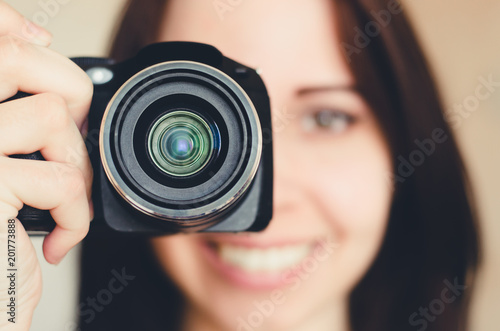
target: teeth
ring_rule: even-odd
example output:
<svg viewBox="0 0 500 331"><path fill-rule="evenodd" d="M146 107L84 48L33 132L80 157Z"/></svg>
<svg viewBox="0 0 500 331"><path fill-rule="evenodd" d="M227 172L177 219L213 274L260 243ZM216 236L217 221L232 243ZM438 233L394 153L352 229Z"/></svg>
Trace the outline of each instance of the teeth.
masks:
<svg viewBox="0 0 500 331"><path fill-rule="evenodd" d="M226 263L249 272L276 272L285 270L301 262L304 258L308 256L311 250L311 244L296 245L290 246L285 246L278 248L261 249L251 248L247 248L240 246L235 246L226 244L218 245L218 252L221 259Z"/></svg>

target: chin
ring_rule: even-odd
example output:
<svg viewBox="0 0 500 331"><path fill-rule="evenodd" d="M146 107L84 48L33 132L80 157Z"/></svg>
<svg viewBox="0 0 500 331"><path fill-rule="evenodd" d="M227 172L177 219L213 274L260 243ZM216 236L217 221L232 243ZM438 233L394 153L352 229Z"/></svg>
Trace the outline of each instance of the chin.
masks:
<svg viewBox="0 0 500 331"><path fill-rule="evenodd" d="M256 235L210 234L181 235L153 239L153 247L164 269L186 296L191 316L204 316L221 330L238 330L246 331L263 329L270 330L289 330L307 320L324 309L340 302L344 302L347 294L345 281L340 278L335 281L334 277L338 252L341 248L338 243L326 236L273 240L267 237Z"/></svg>

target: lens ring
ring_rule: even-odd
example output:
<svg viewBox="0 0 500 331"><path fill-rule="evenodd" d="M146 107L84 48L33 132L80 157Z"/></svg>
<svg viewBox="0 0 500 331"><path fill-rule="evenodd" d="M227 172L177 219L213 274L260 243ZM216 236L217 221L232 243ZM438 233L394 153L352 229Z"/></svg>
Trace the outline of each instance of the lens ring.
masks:
<svg viewBox="0 0 500 331"><path fill-rule="evenodd" d="M224 72L203 63L188 61L168 61L151 66L139 72L122 85L111 99L102 118L99 141L101 158L103 169L108 180L118 194L133 207L142 213L160 219L170 221L181 227L208 226L219 215L227 210L246 193L254 178L261 160L263 137L258 114L251 100L243 88ZM131 115L130 109L135 105L135 98L145 95L145 89L150 89L150 98L159 98L152 86L156 86L156 80L151 80L151 75L157 75L163 77L183 77L191 82L209 82L214 89L228 98L239 116L244 119L243 134L246 139L243 146L244 150L241 155L245 157L241 170L231 186L218 197L205 203L195 203L188 209L170 206L170 202L164 203L165 198L160 183L152 183L151 187L155 189L156 195L149 187L141 186L141 182L131 179L124 165L127 161L123 153L125 149L129 150L133 144L133 139L126 141L122 139L123 125L130 126L127 120ZM184 189L171 188L170 191L175 192L176 196L183 196ZM141 181L145 175L140 174Z"/></svg>
<svg viewBox="0 0 500 331"><path fill-rule="evenodd" d="M191 112L179 110L167 113L158 119L153 125L148 136L148 151L151 158L157 167L162 171L172 176L178 177L189 176L201 171L208 163L214 147L217 143L214 141L221 138L213 135L209 125L203 118L196 114Z"/></svg>

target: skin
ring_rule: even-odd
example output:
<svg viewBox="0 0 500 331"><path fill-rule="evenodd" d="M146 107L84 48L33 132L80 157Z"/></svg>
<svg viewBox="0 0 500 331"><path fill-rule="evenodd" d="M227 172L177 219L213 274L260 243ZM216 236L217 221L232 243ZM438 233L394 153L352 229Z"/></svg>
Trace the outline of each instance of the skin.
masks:
<svg viewBox="0 0 500 331"><path fill-rule="evenodd" d="M15 275L16 287L16 323L8 322L8 318L0 318L0 330L29 331L33 312L40 298L42 285L40 268L33 245L22 225L16 220L12 223L24 203L36 208L49 210L57 224L56 228L45 238L43 248L45 259L52 264L58 264L69 250L84 238L88 231L92 210L89 203L92 180L92 170L80 131L88 112L93 90L91 81L82 70L65 57L48 49L52 38L50 33L28 21L4 2L0 0L0 102L22 90L34 95L23 99L0 104L0 242L14 241L16 249L15 267L19 272ZM10 281L6 276L0 278L0 315L7 317ZM40 150L47 162L10 159L7 155L32 153ZM6 247L0 251L0 270L5 271L10 268ZM14 224L16 228L14 233L9 225Z"/></svg>
<svg viewBox="0 0 500 331"><path fill-rule="evenodd" d="M271 314L259 322L255 330L348 330L347 300L349 293L366 272L376 256L384 237L393 192L384 175L391 171L390 152L374 114L354 87L354 80L341 53L335 33L332 2L303 0L246 1L221 15L217 14L211 1L171 0L167 9L160 35L160 41L184 40L212 44L225 55L249 66L260 68L270 96L274 130L274 215L269 227L261 233L241 234L183 234L153 239L152 246L164 270L180 288L187 298L184 320L184 330L237 330L239 317L245 319L256 310L254 303L270 299L274 290L280 290L284 298ZM312 243L328 239L335 247L315 270L276 288L253 288L232 282L206 259L199 243L212 242L254 247L276 247L291 243ZM341 114L330 126L324 127L314 122L314 114L320 110Z"/></svg>
<svg viewBox="0 0 500 331"><path fill-rule="evenodd" d="M244 2L221 17L213 10L212 1L172 0L166 15L160 40L183 40L204 42L216 46L227 56L253 67L259 67L270 94L274 126L275 168L274 217L267 230L256 234L201 234L164 237L151 241L159 262L188 298L183 324L185 331L237 330L237 317L245 318L256 309L252 302L272 299L276 289L236 285L204 258L199 244L208 241L255 247L273 247L287 244L329 242L335 249L315 249L317 266L312 272L289 274L289 282L280 286L281 302L259 325L261 330L347 330L347 296L372 263L383 240L392 196L391 188L384 179L391 168L390 153L373 113L353 87L353 79L336 45L330 2L323 0L257 0ZM0 100L5 100L21 90L35 95L0 105L0 241L5 242L8 237L8 219L15 218L23 203L50 210L58 226L44 241L44 255L48 262L57 264L71 248L85 237L93 211L89 203L92 172L80 133L87 115L92 93L92 84L83 71L66 58L48 49L52 37L48 32L33 25L0 0ZM0 320L1 330L29 330L32 315L41 295L40 267L33 247L21 224L17 222L16 239L19 275L17 298L18 324L8 323L5 318ZM335 130L315 124L314 115L319 109L336 113ZM33 152L40 150L48 163L9 159L8 155ZM0 281L0 315L6 316L8 279L4 276ZM6 256L0 255L0 270L8 269Z"/></svg>

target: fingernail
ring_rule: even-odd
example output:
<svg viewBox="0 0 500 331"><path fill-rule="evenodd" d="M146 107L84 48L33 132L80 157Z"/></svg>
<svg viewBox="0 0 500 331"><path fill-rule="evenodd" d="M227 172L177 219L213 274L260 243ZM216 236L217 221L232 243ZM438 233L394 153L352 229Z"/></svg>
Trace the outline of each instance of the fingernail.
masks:
<svg viewBox="0 0 500 331"><path fill-rule="evenodd" d="M42 46L49 46L52 40L52 36L51 33L34 23L26 19L25 24L23 28L23 37L27 39L31 42L37 45Z"/></svg>

